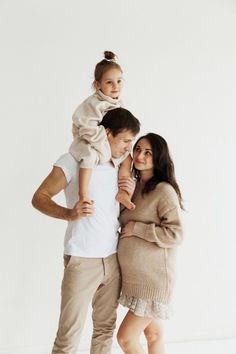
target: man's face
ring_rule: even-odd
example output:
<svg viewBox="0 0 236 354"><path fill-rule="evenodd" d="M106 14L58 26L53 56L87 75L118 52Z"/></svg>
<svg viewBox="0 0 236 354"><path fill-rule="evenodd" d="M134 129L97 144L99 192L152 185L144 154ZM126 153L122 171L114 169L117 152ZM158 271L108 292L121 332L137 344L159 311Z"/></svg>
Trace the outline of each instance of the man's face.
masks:
<svg viewBox="0 0 236 354"><path fill-rule="evenodd" d="M131 151L132 147L132 144L135 138L136 134L135 134L130 130L123 130L123 131L119 133L114 137L111 132L107 129L107 134L108 140L110 144L111 149L112 157L117 158L121 157L125 152L130 151Z"/></svg>

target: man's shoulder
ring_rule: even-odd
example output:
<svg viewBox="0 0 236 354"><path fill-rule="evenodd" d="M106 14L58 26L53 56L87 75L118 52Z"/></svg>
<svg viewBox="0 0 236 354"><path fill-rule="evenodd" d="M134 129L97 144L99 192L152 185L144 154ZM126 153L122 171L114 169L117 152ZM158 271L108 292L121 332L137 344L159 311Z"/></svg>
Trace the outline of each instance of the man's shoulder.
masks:
<svg viewBox="0 0 236 354"><path fill-rule="evenodd" d="M63 168L61 169L68 168L75 171L75 170L79 169L79 162L74 158L72 154L68 152L62 155L58 158L54 164L54 166L59 167ZM113 167L115 166L110 162L105 162L107 163L96 165L93 169L93 171L105 172L109 170L117 170L117 167Z"/></svg>
<svg viewBox="0 0 236 354"><path fill-rule="evenodd" d="M78 163L73 156L69 153L64 153L66 154L61 155L54 164L54 167L58 167L61 168L65 175L68 183L77 172L78 168Z"/></svg>
<svg viewBox="0 0 236 354"><path fill-rule="evenodd" d="M69 152L63 154L58 158L54 164L54 166L61 165L69 165L67 164L73 165L77 165L78 162L75 159Z"/></svg>

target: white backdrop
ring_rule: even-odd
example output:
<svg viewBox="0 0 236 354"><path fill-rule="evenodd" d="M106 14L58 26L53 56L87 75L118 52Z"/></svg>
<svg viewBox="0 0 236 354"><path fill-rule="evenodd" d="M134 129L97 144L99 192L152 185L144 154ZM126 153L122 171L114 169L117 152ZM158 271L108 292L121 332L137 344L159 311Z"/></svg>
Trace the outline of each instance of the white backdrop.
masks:
<svg viewBox="0 0 236 354"><path fill-rule="evenodd" d="M123 98L126 105L142 122L142 133L153 131L163 135L168 142L175 162L177 175L185 201L185 243L179 248L178 277L175 296L175 316L166 325L167 341L180 341L199 339L236 337L235 274L236 236L234 228L235 214L235 153L236 37L236 2L231 0L165 0L135 0L114 2L107 0L94 1L71 0L67 1L57 0L0 0L0 28L1 50L0 60L1 128L0 132L1 156L1 187L0 308L0 353L21 354L48 354L55 336L59 312L63 241L65 222L49 218L39 213L31 207L32 194L42 180L47 175L58 156L66 151L71 141L71 115L78 104L91 93L94 65L101 59L103 50L111 50L118 54L119 61L124 71L125 83ZM88 317L81 344L81 348L88 348L92 325ZM124 314L124 310L120 308L118 323ZM64 198L62 194L56 199L64 204Z"/></svg>

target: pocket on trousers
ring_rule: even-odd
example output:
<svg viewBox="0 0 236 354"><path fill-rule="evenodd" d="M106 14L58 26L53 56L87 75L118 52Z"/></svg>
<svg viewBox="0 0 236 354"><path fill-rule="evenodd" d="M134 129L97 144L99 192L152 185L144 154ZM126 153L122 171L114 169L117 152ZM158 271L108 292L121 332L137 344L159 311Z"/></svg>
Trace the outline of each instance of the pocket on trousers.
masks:
<svg viewBox="0 0 236 354"><path fill-rule="evenodd" d="M76 256L64 255L64 269L68 271L78 271L80 267L81 263L82 262L81 257Z"/></svg>
<svg viewBox="0 0 236 354"><path fill-rule="evenodd" d="M64 267L65 269L68 265L70 261L71 257L70 255L64 255L63 259L64 257Z"/></svg>

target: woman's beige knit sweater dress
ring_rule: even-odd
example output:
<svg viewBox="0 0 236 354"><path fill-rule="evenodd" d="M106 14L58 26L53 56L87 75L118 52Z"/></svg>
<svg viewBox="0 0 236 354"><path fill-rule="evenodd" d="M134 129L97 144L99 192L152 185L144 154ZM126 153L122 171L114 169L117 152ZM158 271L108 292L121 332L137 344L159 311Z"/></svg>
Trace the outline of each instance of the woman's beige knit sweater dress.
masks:
<svg viewBox="0 0 236 354"><path fill-rule="evenodd" d="M173 187L169 184L165 182L159 183L154 190L143 196L141 192L143 187L138 181L132 201L136 204L136 209L133 211L126 209L121 213L120 218L121 225L124 226L130 221L135 221L135 224L132 236L124 237L121 236L118 247L118 256L120 264L122 276L122 294L120 300L121 304L127 307L137 315L165 319L170 317L171 313L170 303L172 295L175 278L175 263L177 246L181 243L183 235L182 230L181 215L181 211L177 195Z"/></svg>

